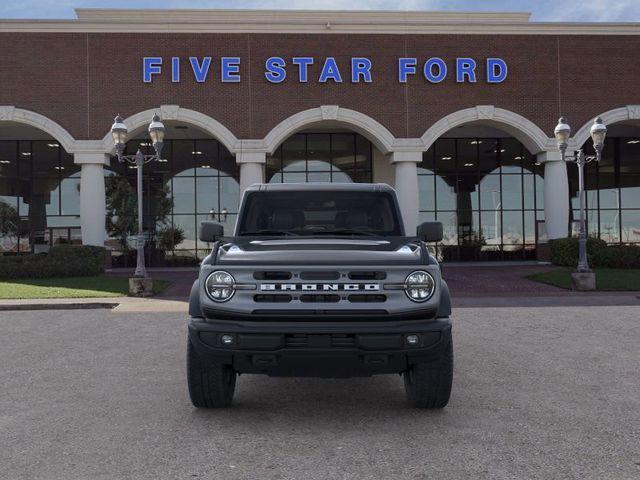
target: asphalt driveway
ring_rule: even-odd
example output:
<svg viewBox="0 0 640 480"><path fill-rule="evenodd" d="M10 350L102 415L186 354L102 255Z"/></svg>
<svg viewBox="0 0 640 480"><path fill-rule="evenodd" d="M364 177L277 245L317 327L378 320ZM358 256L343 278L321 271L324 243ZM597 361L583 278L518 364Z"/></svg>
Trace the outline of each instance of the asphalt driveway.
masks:
<svg viewBox="0 0 640 480"><path fill-rule="evenodd" d="M388 376L351 380L279 379L254 376L240 376L234 408L220 411L198 411L190 405L186 389L184 367L186 321L177 314L120 314L103 310L41 312L0 312L0 478L7 479L287 479L443 479L447 478L640 479L640 307L553 307L535 308L456 309L454 331L456 365L452 403L442 412L419 411L406 406L400 376Z"/></svg>

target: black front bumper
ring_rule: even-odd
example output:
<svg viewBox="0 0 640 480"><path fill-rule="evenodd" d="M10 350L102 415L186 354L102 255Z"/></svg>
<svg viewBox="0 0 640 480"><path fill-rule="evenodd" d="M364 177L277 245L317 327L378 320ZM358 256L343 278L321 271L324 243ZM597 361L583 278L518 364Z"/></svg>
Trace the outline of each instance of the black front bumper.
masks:
<svg viewBox="0 0 640 480"><path fill-rule="evenodd" d="M239 373L257 373L275 376L304 376L337 378L401 372L413 363L433 361L438 358L451 340L451 321L447 318L424 320L358 322L269 322L218 320L193 318L189 325L189 338L198 354L206 361L216 361L232 365ZM407 335L417 335L419 339L418 345L408 345ZM221 341L224 335L232 337L232 345L226 345Z"/></svg>

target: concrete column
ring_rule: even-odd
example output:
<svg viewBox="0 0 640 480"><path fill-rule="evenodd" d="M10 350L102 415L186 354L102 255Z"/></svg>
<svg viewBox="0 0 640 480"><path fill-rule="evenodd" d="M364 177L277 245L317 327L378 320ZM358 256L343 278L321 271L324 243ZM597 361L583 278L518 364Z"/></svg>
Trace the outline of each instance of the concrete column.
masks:
<svg viewBox="0 0 640 480"><path fill-rule="evenodd" d="M109 157L103 153L75 153L73 162L81 165L80 198L80 208L82 243L86 245L104 246L106 235L105 227L106 211L106 202L103 166L109 164Z"/></svg>
<svg viewBox="0 0 640 480"><path fill-rule="evenodd" d="M419 205L419 192L418 187L417 164L422 161L422 151L401 151L391 153L391 162L395 168L395 188L397 193L406 233L408 235L415 235L417 226Z"/></svg>
<svg viewBox="0 0 640 480"><path fill-rule="evenodd" d="M238 152L236 155L236 161L240 166L240 194L242 195L245 189L253 184L260 183L264 183L264 166L266 162L266 153L262 152Z"/></svg>
<svg viewBox="0 0 640 480"><path fill-rule="evenodd" d="M560 152L551 151L549 152L541 152L537 157L538 162L544 164L544 188L545 220L548 239L563 238L568 237L569 208L569 189L566 162L562 161Z"/></svg>

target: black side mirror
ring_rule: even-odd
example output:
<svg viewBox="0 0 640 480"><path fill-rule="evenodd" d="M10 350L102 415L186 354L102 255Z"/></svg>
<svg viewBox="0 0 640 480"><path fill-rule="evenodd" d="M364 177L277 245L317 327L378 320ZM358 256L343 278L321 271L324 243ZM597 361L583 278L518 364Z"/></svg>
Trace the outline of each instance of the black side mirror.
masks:
<svg viewBox="0 0 640 480"><path fill-rule="evenodd" d="M212 221L202 221L199 226L198 233L198 237L200 241L209 243L214 242L224 235L224 230L222 225L216 222Z"/></svg>
<svg viewBox="0 0 640 480"><path fill-rule="evenodd" d="M424 222L417 226L417 236L422 240L426 242L440 242L443 238L443 226L441 222Z"/></svg>

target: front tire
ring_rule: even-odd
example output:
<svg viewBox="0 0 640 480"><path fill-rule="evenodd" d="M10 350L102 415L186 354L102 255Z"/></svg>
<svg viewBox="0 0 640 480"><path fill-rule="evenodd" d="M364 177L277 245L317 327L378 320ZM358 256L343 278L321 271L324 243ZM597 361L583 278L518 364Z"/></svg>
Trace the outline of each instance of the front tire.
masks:
<svg viewBox="0 0 640 480"><path fill-rule="evenodd" d="M448 403L451 393L453 374L453 352L452 341L450 341L441 355L437 360L431 362L417 363L411 366L408 370L404 372L404 381L407 398L412 405L418 408L435 409L440 409L445 407Z"/></svg>
<svg viewBox="0 0 640 480"><path fill-rule="evenodd" d="M187 370L188 388L191 401L194 406L200 408L222 408L230 406L234 395L237 374L231 366L217 362L204 362L202 358L198 354L193 346L192 342L188 339L187 358Z"/></svg>

